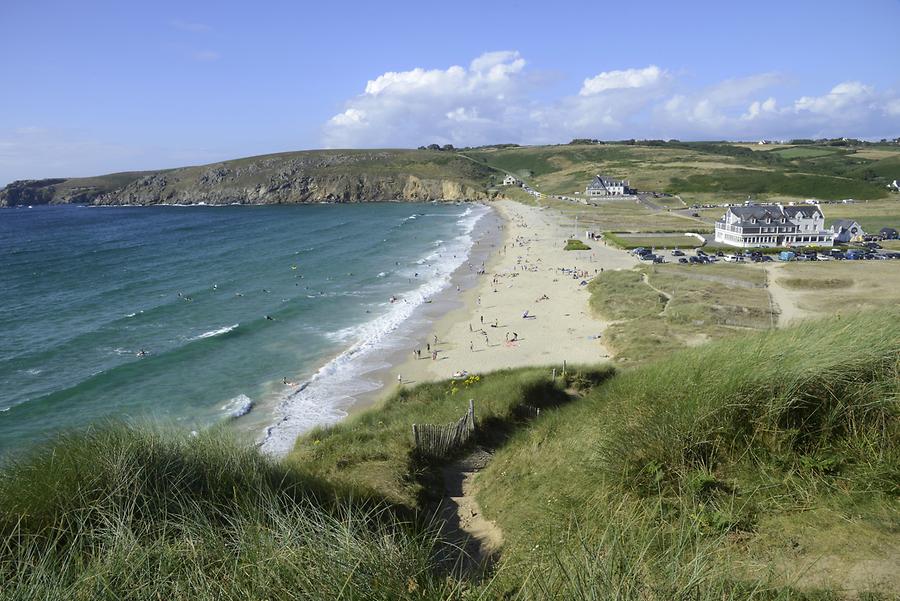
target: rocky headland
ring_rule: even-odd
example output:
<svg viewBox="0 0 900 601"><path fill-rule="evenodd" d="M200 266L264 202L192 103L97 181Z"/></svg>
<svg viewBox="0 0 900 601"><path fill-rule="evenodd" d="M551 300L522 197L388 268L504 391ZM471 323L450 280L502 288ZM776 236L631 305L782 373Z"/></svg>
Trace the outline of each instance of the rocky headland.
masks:
<svg viewBox="0 0 900 601"><path fill-rule="evenodd" d="M259 156L199 166L144 172L121 173L85 178L62 178L15 181L0 190L0 207L28 205L80 203L98 205L216 204L276 204L326 202L359 202L383 200L419 201L444 200L483 200L493 196L488 190L493 172L488 168L455 153L426 150L340 150L336 151L309 151Z"/></svg>

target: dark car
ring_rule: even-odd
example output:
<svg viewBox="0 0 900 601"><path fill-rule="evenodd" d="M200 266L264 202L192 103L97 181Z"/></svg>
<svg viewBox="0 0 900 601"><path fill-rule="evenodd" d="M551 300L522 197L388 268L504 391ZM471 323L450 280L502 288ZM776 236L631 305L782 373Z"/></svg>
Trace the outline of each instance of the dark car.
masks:
<svg viewBox="0 0 900 601"><path fill-rule="evenodd" d="M707 253L700 249L697 249L696 251L696 255L699 257L706 256Z"/></svg>
<svg viewBox="0 0 900 601"><path fill-rule="evenodd" d="M671 254L674 256L682 257L686 254L684 252L678 249L674 249Z"/></svg>
<svg viewBox="0 0 900 601"><path fill-rule="evenodd" d="M693 256L695 257L689 257L688 260L690 264L702 264L703 262L701 258L699 257Z"/></svg>
<svg viewBox="0 0 900 601"><path fill-rule="evenodd" d="M867 248L871 250L877 250L882 249L882 246L875 242L867 242L863 245Z"/></svg>
<svg viewBox="0 0 900 601"><path fill-rule="evenodd" d="M678 260L678 262L682 264L686 264L690 262L689 261L688 258L684 257L680 257Z"/></svg>
<svg viewBox="0 0 900 601"><path fill-rule="evenodd" d="M654 256L653 261L655 263L665 263L665 261L664 257L660 256Z"/></svg>

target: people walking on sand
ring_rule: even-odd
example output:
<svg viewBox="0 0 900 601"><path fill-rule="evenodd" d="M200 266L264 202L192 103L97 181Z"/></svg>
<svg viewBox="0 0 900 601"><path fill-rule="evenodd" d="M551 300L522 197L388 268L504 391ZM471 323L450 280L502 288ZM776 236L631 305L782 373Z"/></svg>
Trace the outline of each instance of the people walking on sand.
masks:
<svg viewBox="0 0 900 601"><path fill-rule="evenodd" d="M474 344L471 340L470 343L470 352L474 352Z"/></svg>
<svg viewBox="0 0 900 601"><path fill-rule="evenodd" d="M438 339L437 335L435 335L433 336L434 344L437 345L438 343Z"/></svg>
<svg viewBox="0 0 900 601"><path fill-rule="evenodd" d="M483 326L484 320L484 318L482 314L480 317L480 322Z"/></svg>
<svg viewBox="0 0 900 601"><path fill-rule="evenodd" d="M397 378L399 386L400 384L401 386L403 382L401 374L398 374Z"/></svg>
<svg viewBox="0 0 900 601"><path fill-rule="evenodd" d="M472 323L469 323L469 327L470 333L473 332L473 328L471 324Z"/></svg>
<svg viewBox="0 0 900 601"><path fill-rule="evenodd" d="M427 352L431 353L431 345L432 344L428 343L426 345Z"/></svg>
<svg viewBox="0 0 900 601"><path fill-rule="evenodd" d="M432 360L435 361L437 360L437 351L432 351Z"/></svg>
<svg viewBox="0 0 900 601"><path fill-rule="evenodd" d="M509 332L506 332L505 337L505 341L508 342L509 342Z"/></svg>

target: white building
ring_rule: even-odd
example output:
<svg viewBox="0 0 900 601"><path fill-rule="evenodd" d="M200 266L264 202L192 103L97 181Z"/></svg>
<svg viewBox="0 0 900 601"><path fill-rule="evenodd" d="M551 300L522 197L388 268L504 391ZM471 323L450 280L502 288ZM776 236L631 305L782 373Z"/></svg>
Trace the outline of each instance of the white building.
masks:
<svg viewBox="0 0 900 601"><path fill-rule="evenodd" d="M586 188L585 192L586 196L591 197L618 196L626 195L632 193L628 180L617 180L599 175L597 175L591 183Z"/></svg>
<svg viewBox="0 0 900 601"><path fill-rule="evenodd" d="M866 233L857 221L851 220L838 220L831 226L834 233L834 242L847 243L861 239Z"/></svg>
<svg viewBox="0 0 900 601"><path fill-rule="evenodd" d="M813 245L818 246L833 246L834 231L825 228L824 215L819 206L791 206L785 207L779 204L750 205L729 207L724 216L715 223L715 241L733 246L745 248Z"/></svg>
<svg viewBox="0 0 900 601"><path fill-rule="evenodd" d="M503 181L503 185L507 186L516 185L520 185L521 181L512 175L507 174Z"/></svg>

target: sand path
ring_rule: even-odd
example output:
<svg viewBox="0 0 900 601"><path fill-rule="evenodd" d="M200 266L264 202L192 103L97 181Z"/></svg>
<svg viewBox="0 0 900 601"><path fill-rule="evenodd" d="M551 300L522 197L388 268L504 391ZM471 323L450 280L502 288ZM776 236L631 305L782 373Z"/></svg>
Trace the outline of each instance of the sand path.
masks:
<svg viewBox="0 0 900 601"><path fill-rule="evenodd" d="M806 291L801 290L792 290L781 285L778 281L783 275L781 271L784 266L782 263L772 265L766 265L767 277L767 287L774 308L778 313L777 327L784 327L794 322L813 316L813 312L801 308L800 302Z"/></svg>
<svg viewBox="0 0 900 601"><path fill-rule="evenodd" d="M463 459L445 467L442 471L444 483L444 498L442 504L442 513L445 533L451 536L465 553L462 568L465 573L488 571L498 555L503 543L502 533L495 523L485 518L475 497L474 484L475 477L490 461L491 455L483 449L476 449L473 453Z"/></svg>

